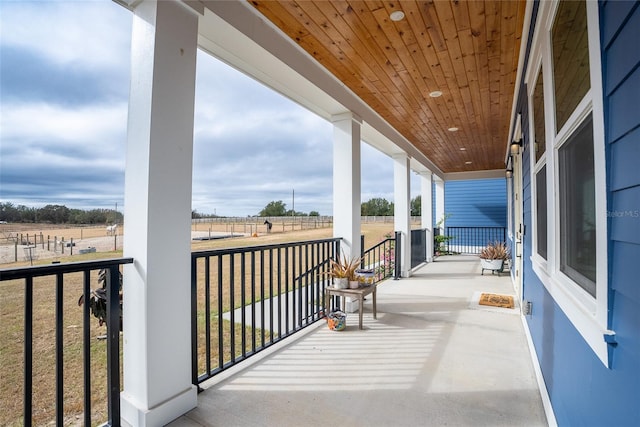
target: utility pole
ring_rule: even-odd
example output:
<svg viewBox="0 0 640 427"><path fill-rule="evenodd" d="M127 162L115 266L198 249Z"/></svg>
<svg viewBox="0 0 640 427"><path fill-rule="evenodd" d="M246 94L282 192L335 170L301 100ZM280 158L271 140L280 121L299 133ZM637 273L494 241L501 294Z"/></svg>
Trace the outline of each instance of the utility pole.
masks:
<svg viewBox="0 0 640 427"><path fill-rule="evenodd" d="M292 192L292 216L295 216L295 189L293 189Z"/></svg>

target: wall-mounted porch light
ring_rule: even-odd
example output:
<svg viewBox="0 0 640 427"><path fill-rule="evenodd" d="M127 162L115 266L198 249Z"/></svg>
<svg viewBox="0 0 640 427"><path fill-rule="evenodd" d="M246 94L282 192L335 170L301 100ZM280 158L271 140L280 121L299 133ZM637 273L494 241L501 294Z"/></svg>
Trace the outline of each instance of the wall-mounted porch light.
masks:
<svg viewBox="0 0 640 427"><path fill-rule="evenodd" d="M521 140L519 141L513 141L510 147L510 151L512 155L518 155L519 153L520 147L522 146L522 142Z"/></svg>
<svg viewBox="0 0 640 427"><path fill-rule="evenodd" d="M521 114L518 114L516 119L511 146L510 147L510 152L513 156L519 154L520 149L523 145L522 139L522 135Z"/></svg>
<svg viewBox="0 0 640 427"><path fill-rule="evenodd" d="M513 176L513 166L512 162L513 160L511 156L509 156L507 162L506 166L506 170L505 175L507 179L512 178Z"/></svg>

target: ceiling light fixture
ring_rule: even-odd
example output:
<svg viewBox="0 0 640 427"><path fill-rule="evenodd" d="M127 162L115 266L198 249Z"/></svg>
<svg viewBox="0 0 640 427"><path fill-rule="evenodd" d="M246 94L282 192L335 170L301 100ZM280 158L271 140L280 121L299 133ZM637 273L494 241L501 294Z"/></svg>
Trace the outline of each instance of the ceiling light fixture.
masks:
<svg viewBox="0 0 640 427"><path fill-rule="evenodd" d="M452 127L448 128L448 131L453 132L455 132L459 130L459 128L457 127Z"/></svg>
<svg viewBox="0 0 640 427"><path fill-rule="evenodd" d="M472 161L467 161L466 160L465 165L469 165L472 164Z"/></svg>
<svg viewBox="0 0 640 427"><path fill-rule="evenodd" d="M464 147L460 147L459 150L462 151L466 151L466 148Z"/></svg>
<svg viewBox="0 0 640 427"><path fill-rule="evenodd" d="M429 93L429 95L430 97L435 98L442 96L442 92L440 91L433 91Z"/></svg>
<svg viewBox="0 0 640 427"><path fill-rule="evenodd" d="M405 15L402 11L398 10L396 10L390 14L390 19L395 22L400 21L405 17Z"/></svg>

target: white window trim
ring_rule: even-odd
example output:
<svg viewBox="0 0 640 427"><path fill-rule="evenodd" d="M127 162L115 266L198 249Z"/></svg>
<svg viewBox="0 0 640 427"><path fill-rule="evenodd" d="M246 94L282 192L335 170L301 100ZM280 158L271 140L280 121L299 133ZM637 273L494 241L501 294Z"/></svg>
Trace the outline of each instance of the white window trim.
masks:
<svg viewBox="0 0 640 427"><path fill-rule="evenodd" d="M547 148L545 145L545 154L536 162L536 152L535 147L531 149L530 160L530 170L532 170L530 184L531 191L532 239L532 259L546 272L547 270L547 260L538 253L537 204L537 174L547 163ZM542 68L542 56L540 49L536 49L536 55L527 73L527 77L529 120L529 132L531 144L535 145L535 122L533 97L538 77L540 71L542 70L543 82L546 82L544 70ZM549 178L549 167L547 167L546 174L547 194L553 191L553 182ZM547 259L549 256L548 244L552 241L549 237L549 226L547 226ZM545 114L545 133L548 128L546 121L548 114ZM543 91L546 91L547 83L543 85ZM548 135L545 135L545 142L548 141ZM547 98L546 93L542 101ZM550 206L547 203L547 212ZM545 104L545 113L547 107ZM548 217L547 223L550 222Z"/></svg>
<svg viewBox="0 0 640 427"><path fill-rule="evenodd" d="M543 72L546 144L545 160L535 161L535 155L532 149L530 174L532 207L532 236L533 247L531 259L533 269L555 301L605 366L609 366L609 348L604 336L615 334L608 327L607 228L606 211L606 171L604 133L602 73L600 50L598 3L587 1L587 29L588 33L591 88L556 136L554 88L552 83L552 67L550 35L559 1L541 2L533 42L532 53L526 76L529 88L529 102L530 114L529 133L533 136L532 105L532 94L535 89L534 84L541 64ZM595 299L560 270L559 202L557 189L559 181L558 166L558 150L576 128L591 111L593 119L596 221L596 294ZM535 175L545 163L547 167L547 207L549 214L547 225L547 261L537 254L535 199Z"/></svg>

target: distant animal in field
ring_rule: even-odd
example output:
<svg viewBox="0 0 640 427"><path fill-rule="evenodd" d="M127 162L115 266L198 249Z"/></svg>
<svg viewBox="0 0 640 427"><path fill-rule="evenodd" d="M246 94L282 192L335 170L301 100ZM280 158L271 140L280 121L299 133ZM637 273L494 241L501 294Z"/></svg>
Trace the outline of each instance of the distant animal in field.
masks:
<svg viewBox="0 0 640 427"><path fill-rule="evenodd" d="M272 227L272 223L267 220L265 220L264 225L267 225L267 232L269 233L271 231Z"/></svg>
<svg viewBox="0 0 640 427"><path fill-rule="evenodd" d="M106 227L106 231L107 235L114 235L116 234L118 225L116 224L112 224L114 225L108 226Z"/></svg>

